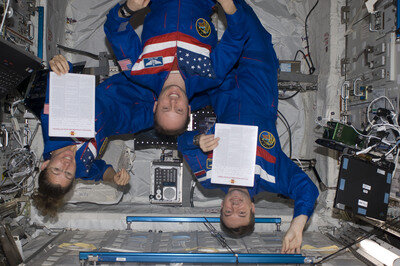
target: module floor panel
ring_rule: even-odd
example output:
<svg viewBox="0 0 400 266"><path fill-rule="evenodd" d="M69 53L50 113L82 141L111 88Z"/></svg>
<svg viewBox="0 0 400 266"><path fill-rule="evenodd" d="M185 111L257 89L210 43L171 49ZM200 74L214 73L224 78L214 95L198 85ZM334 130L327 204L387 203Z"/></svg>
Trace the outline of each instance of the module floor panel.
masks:
<svg viewBox="0 0 400 266"><path fill-rule="evenodd" d="M213 253L217 252L224 253L228 252L226 248L223 248L213 236L207 231L179 232L139 232L128 230L96 231L66 231L62 233L46 247L27 263L27 265L79 265L79 251L120 252L157 252L180 253ZM236 253L279 253L281 246L282 232L271 232L267 233L254 233L250 236L239 239L226 238L228 244ZM305 232L303 240L303 244L311 245L318 248L333 245L332 241L319 233L311 232ZM365 265L347 252L343 252L338 256L323 265ZM330 254L307 250L302 250L303 255L308 256L323 257ZM142 263L112 263L112 265L150 265ZM108 265L111 263L103 263L102 265ZM165 264L157 263L157 265L169 265ZM33 240L31 245L35 244Z"/></svg>

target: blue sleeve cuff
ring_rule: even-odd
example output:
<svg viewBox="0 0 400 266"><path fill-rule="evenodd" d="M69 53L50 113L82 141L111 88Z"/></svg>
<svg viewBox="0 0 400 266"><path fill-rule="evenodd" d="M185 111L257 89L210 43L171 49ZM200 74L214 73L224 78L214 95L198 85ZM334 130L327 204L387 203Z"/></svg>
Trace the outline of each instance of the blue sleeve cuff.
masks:
<svg viewBox="0 0 400 266"><path fill-rule="evenodd" d="M295 199L295 203L294 210L294 214L293 218L294 218L300 215L306 215L309 219L312 214L314 210L315 204L319 195L319 192L317 188L314 183L310 180L309 181L310 186L306 189L302 191L302 192L306 194L300 199L296 201Z"/></svg>
<svg viewBox="0 0 400 266"><path fill-rule="evenodd" d="M73 73L73 64L72 63L68 61L69 69L69 73Z"/></svg>
<svg viewBox="0 0 400 266"><path fill-rule="evenodd" d="M198 149L199 147L193 144L193 137L200 133L197 131L188 131L178 137L178 150L182 152L186 150Z"/></svg>
<svg viewBox="0 0 400 266"><path fill-rule="evenodd" d="M107 17L109 18L107 19L112 19L117 22L122 23L130 20L130 17L126 18L119 17L118 11L119 12L120 5L119 3L111 9Z"/></svg>
<svg viewBox="0 0 400 266"><path fill-rule="evenodd" d="M101 181L103 180L103 176L106 170L110 167L112 167L112 165L106 164L107 163L103 160L94 160L93 164L91 166L89 173L84 177L81 178L85 180Z"/></svg>
<svg viewBox="0 0 400 266"><path fill-rule="evenodd" d="M306 215L309 219L312 214L313 214L314 208L314 206L310 207L311 206L307 206L304 204L297 204L295 203L293 218L294 218L300 215Z"/></svg>
<svg viewBox="0 0 400 266"><path fill-rule="evenodd" d="M245 33L245 30L243 29L243 25L245 25L244 18L243 10L242 6L236 4L237 11L233 14L232 15L226 14L225 15L227 20L227 24L228 26L227 30L229 30L234 38L238 38L239 39L243 37Z"/></svg>

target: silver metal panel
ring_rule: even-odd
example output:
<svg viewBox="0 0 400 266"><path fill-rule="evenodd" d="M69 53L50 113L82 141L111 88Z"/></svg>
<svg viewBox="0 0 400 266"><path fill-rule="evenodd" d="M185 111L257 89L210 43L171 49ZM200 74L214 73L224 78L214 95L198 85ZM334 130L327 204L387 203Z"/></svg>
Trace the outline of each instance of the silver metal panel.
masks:
<svg viewBox="0 0 400 266"><path fill-rule="evenodd" d="M203 253L228 252L226 249L220 246L217 240L206 231L180 232L137 232L125 230L115 230L111 231L67 231L63 233L52 243L26 264L29 265L79 265L79 251L91 251L91 248L95 248L99 251L105 252L109 251L154 252L160 252L187 253L194 252ZM279 253L281 246L281 240L284 234L283 232L268 232L260 234L255 233L250 236L240 239L234 239L226 238L229 245L235 252L246 253ZM305 232L303 239L303 244L308 244L312 246L320 248L326 246L334 245L334 243L320 233L309 233ZM347 252L344 252L330 261L325 265L364 265ZM310 256L325 256L326 254L312 249L302 250L303 255ZM124 265L122 263L112 265Z"/></svg>
<svg viewBox="0 0 400 266"><path fill-rule="evenodd" d="M341 62L346 62L343 73L346 81L350 84L346 89L349 95L342 107L342 116L347 117L347 121L352 123L356 128L363 129L367 123L366 110L369 104L378 97L385 96L389 98L397 112L399 104L399 88L398 86L400 74L398 64L400 56L400 45L395 33L396 25L396 7L394 2L387 0L379 1L375 4L375 13L369 14L365 6L365 1L359 0L348 0L346 10L348 10L347 14L346 34L346 44L345 57ZM387 101L381 100L373 105L372 112L376 109L380 107L392 109ZM347 93L342 93L343 97Z"/></svg>

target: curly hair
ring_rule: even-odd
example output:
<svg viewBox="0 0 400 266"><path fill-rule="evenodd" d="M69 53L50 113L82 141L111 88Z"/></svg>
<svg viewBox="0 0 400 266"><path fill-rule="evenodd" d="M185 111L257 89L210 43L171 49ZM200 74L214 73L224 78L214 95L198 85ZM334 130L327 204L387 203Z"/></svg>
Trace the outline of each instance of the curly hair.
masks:
<svg viewBox="0 0 400 266"><path fill-rule="evenodd" d="M250 235L254 230L255 222L255 216L254 212L250 209L250 215L249 224L235 228L231 228L227 227L223 220L222 208L221 207L220 216L220 226L223 232L228 236L232 238L242 238L242 237Z"/></svg>
<svg viewBox="0 0 400 266"><path fill-rule="evenodd" d="M155 114L157 114L158 104L154 113L154 128L158 133L169 136L178 136L182 134L186 131L188 126L190 122L190 118L189 107L188 108L188 114L185 123L179 128L175 130L166 130L160 126L157 115Z"/></svg>
<svg viewBox="0 0 400 266"><path fill-rule="evenodd" d="M56 217L58 209L59 209L65 204L63 199L66 193L68 193L72 188L74 182L71 182L67 187L62 187L58 184L54 184L49 181L49 177L47 169L45 169L39 174L38 183L39 186L37 191L32 195L33 203L39 211L41 215L45 216Z"/></svg>

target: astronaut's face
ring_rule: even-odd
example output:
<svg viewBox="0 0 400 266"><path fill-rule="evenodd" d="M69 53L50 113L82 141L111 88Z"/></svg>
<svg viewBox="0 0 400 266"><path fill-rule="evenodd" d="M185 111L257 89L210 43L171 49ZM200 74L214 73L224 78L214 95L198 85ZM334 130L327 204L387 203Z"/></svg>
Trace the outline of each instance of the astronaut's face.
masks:
<svg viewBox="0 0 400 266"><path fill-rule="evenodd" d="M243 226L247 226L250 222L251 212L255 213L255 207L251 200L250 196L246 188L238 187L231 187L225 197L221 205L221 216L225 225L230 228L237 228Z"/></svg>
<svg viewBox="0 0 400 266"><path fill-rule="evenodd" d="M77 148L76 145L72 145L53 151L51 154L51 159L44 162L41 167L41 170L47 169L48 179L49 182L60 185L62 187L66 187L73 181L75 177L76 167L76 163L75 156Z"/></svg>
<svg viewBox="0 0 400 266"><path fill-rule="evenodd" d="M181 86L172 84L164 87L157 101L154 106L154 111L158 124L166 131L175 131L180 129L186 126L186 122L189 114L190 114L190 107L188 104L188 99L185 91Z"/></svg>

